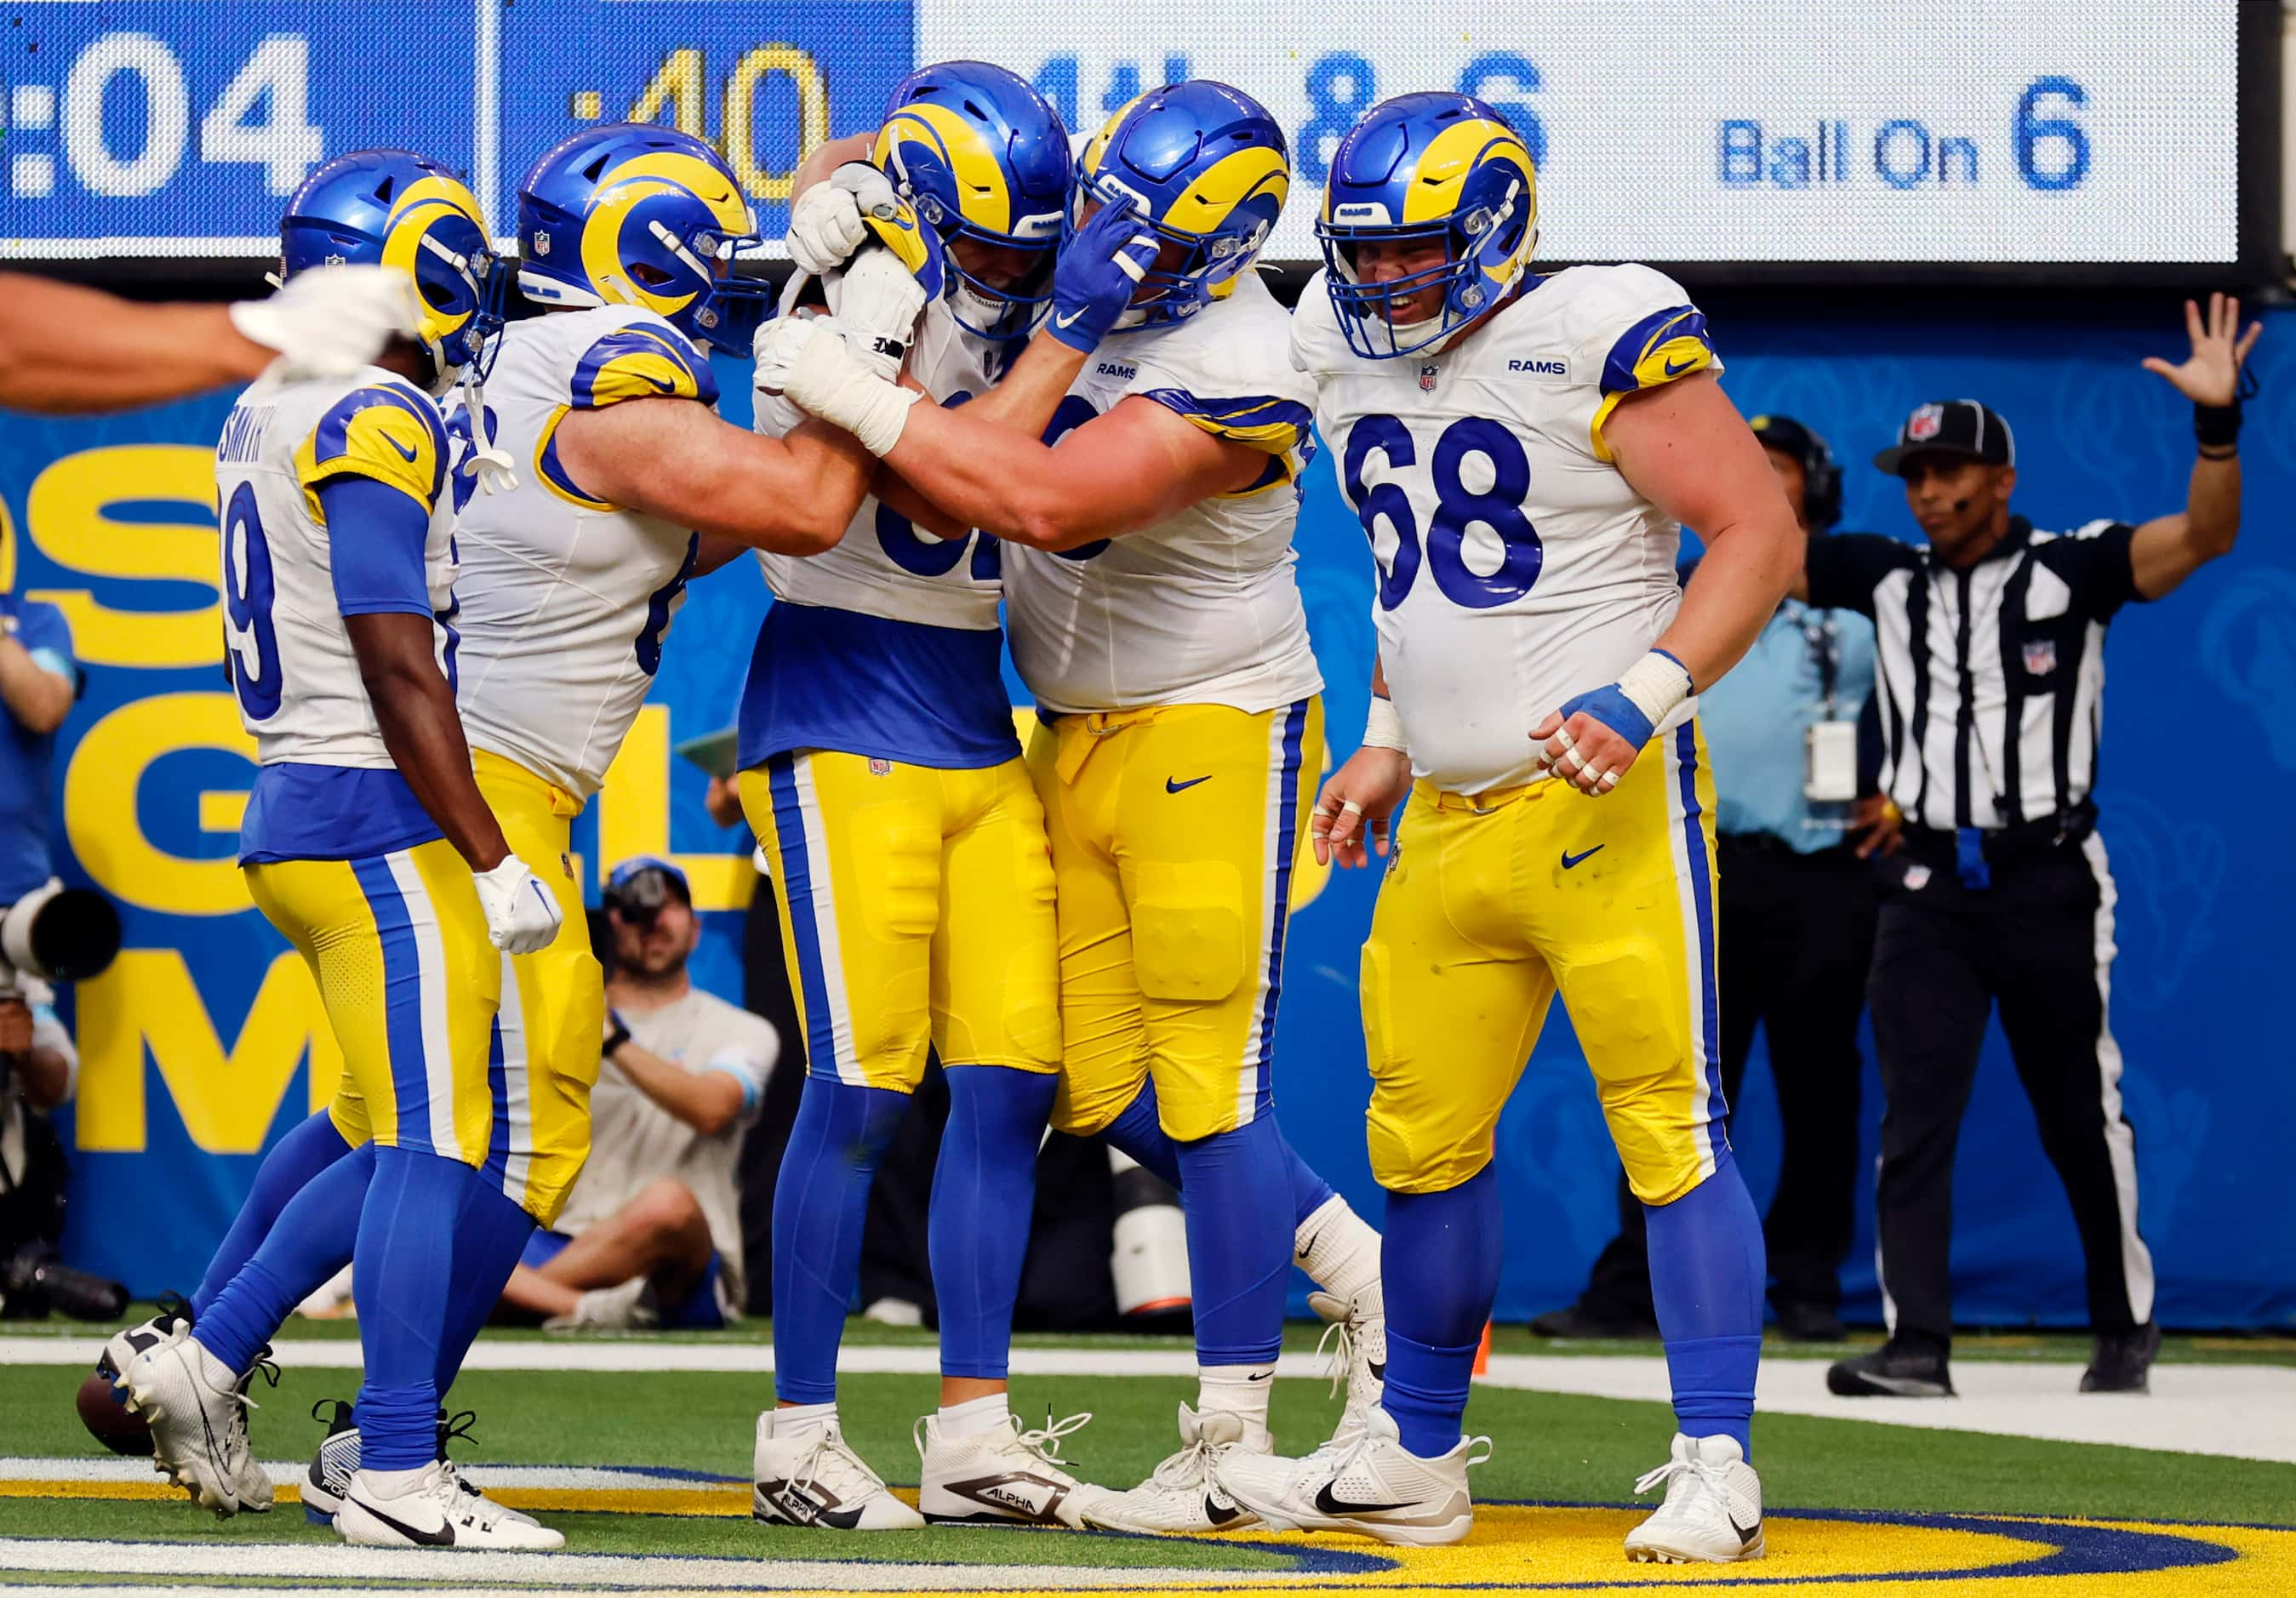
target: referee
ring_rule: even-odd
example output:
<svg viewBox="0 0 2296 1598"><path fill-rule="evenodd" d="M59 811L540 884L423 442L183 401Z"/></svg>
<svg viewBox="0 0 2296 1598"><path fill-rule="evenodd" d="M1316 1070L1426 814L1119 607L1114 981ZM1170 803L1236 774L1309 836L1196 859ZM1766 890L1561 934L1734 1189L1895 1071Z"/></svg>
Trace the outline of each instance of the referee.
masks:
<svg viewBox="0 0 2296 1598"><path fill-rule="evenodd" d="M1887 1342L1830 1369L1829 1388L1840 1395L1949 1395L1951 1166L1989 1011L1996 1004L2048 1157L2066 1189L2083 1247L2094 1351L2082 1391L2144 1391L2157 1346L2152 1259L2138 1232L2134 1135L2120 1110L2121 1059L2106 1017L2116 895L2093 804L2107 626L2126 602L2159 599L2234 544L2241 511L2239 370L2259 330L2237 337L2238 302L2214 294L2206 318L2188 301L2189 359L2144 363L2194 402L2198 450L2184 512L2134 525L2103 518L2065 533L2041 532L2010 511L2016 454L2007 422L1973 399L1918 406L1875 465L1900 478L1927 549L1868 534L1813 542L1798 596L1816 606L1856 610L1875 620L1884 742L1882 788L1905 815L1904 849L1889 863L1867 996L1885 1099L1877 1209Z"/></svg>

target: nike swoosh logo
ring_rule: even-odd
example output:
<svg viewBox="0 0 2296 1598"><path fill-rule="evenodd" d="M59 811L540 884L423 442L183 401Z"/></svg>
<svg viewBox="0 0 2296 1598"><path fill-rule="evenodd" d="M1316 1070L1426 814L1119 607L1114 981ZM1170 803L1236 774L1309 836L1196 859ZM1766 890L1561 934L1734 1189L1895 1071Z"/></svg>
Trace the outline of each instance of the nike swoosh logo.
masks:
<svg viewBox="0 0 2296 1598"><path fill-rule="evenodd" d="M1056 313L1054 318L1054 324L1058 327L1067 328L1081 318L1087 307L1080 307L1075 311L1064 316Z"/></svg>
<svg viewBox="0 0 2296 1598"><path fill-rule="evenodd" d="M1234 1504L1223 1505L1209 1493L1204 1499L1204 1511L1207 1520L1215 1527L1224 1526L1240 1518L1243 1512Z"/></svg>
<svg viewBox="0 0 2296 1598"><path fill-rule="evenodd" d="M1589 857L1607 846L1599 845L1574 856L1565 849L1561 856L1561 863L1563 870L1571 870Z"/></svg>
<svg viewBox="0 0 2296 1598"><path fill-rule="evenodd" d="M1759 1518L1751 1527L1742 1526L1734 1520L1734 1516L1727 1516L1733 1530L1740 1537L1742 1547L1750 1545L1760 1533L1760 1522Z"/></svg>
<svg viewBox="0 0 2296 1598"><path fill-rule="evenodd" d="M399 442L395 438L389 440L404 460L410 463L414 463L417 457L417 451Z"/></svg>
<svg viewBox="0 0 2296 1598"><path fill-rule="evenodd" d="M1368 1361L1367 1365L1372 1379L1383 1382L1386 1367L1385 1362Z"/></svg>
<svg viewBox="0 0 2296 1598"><path fill-rule="evenodd" d="M1333 1496L1329 1483L1317 1490L1314 1502L1317 1509L1324 1513L1341 1517L1370 1513L1382 1513L1411 1507L1410 1502L1389 1503L1357 1503L1341 1499Z"/></svg>
<svg viewBox="0 0 2296 1598"><path fill-rule="evenodd" d="M1246 1379L1248 1382L1256 1382L1272 1380L1273 1373L1271 1370L1249 1373ZM1197 779L1201 781L1205 779Z"/></svg>
<svg viewBox="0 0 2296 1598"><path fill-rule="evenodd" d="M420 1545L444 1547L455 1545L455 1538L452 1523L445 1520L436 1531L423 1531L407 1525L386 1513L368 1500L356 1500L363 1511L377 1520Z"/></svg>
<svg viewBox="0 0 2296 1598"><path fill-rule="evenodd" d="M1694 356L1678 363L1670 359L1665 364L1664 375L1670 378L1699 364L1702 357Z"/></svg>
<svg viewBox="0 0 2296 1598"><path fill-rule="evenodd" d="M1205 775L1183 782L1168 777L1166 786L1167 793L1175 794L1210 780L1210 773Z"/></svg>

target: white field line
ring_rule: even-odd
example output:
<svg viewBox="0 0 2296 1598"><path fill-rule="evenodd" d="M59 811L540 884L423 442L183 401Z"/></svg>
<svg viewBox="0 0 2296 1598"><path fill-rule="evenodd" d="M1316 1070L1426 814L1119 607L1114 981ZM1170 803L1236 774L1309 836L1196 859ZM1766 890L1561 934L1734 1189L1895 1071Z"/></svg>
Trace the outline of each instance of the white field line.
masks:
<svg viewBox="0 0 2296 1598"><path fill-rule="evenodd" d="M182 1543L145 1543L68 1539L0 1539L0 1569L163 1578L210 1577L267 1579L416 1581L425 1585L467 1581L475 1588L509 1583L558 1586L745 1591L757 1593L1088 1589L1158 1590L1237 1584L1241 1573L1232 1569L1082 1569L1073 1566L987 1565L793 1561L739 1558L382 1549L321 1545L205 1547ZM1326 1571L1254 1570L1247 1578L1253 1586L1331 1581Z"/></svg>
<svg viewBox="0 0 2296 1598"><path fill-rule="evenodd" d="M1795 1359L1767 1362L1759 1377L1757 1403L1767 1411L1947 1430L2296 1463L2296 1368L2256 1364L2167 1364L2154 1367L2151 1396L2080 1395L2078 1364L1963 1361L1954 1367L1959 1399L1841 1398L1825 1391L1824 1362ZM480 1339L465 1369L606 1372L668 1371L765 1376L774 1368L768 1346L659 1342L643 1339L491 1341ZM1653 1356L1493 1356L1484 1382L1506 1389L1664 1402L1669 1395L1665 1361ZM1015 1377L1185 1377L1194 1373L1193 1354L1185 1349L1021 1348L1012 1352ZM840 1368L849 1375L934 1373L938 1351L929 1347L858 1346L843 1349ZM91 1364L100 1345L45 1336L0 1336L0 1365L62 1364L83 1353ZM274 1356L291 1367L351 1371L362 1367L355 1340L293 1340L276 1345ZM1312 1379L1324 1373L1324 1363L1312 1353L1289 1353L1278 1362L1279 1376Z"/></svg>

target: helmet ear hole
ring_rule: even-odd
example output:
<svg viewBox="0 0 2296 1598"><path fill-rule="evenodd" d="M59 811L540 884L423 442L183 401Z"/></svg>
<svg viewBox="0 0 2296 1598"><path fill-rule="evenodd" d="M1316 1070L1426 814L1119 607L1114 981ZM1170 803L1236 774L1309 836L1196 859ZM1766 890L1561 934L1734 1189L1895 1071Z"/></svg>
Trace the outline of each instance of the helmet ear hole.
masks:
<svg viewBox="0 0 2296 1598"><path fill-rule="evenodd" d="M672 281L669 275L651 265L644 262L631 262L628 266L629 274L635 280L649 288L659 289L668 285Z"/></svg>

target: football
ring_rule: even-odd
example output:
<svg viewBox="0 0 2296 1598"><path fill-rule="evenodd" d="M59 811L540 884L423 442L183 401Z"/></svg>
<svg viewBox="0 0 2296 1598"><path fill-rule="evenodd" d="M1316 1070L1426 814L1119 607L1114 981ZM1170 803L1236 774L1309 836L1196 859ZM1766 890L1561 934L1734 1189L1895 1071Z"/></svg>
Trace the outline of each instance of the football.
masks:
<svg viewBox="0 0 2296 1598"><path fill-rule="evenodd" d="M149 1457L154 1452L148 1422L127 1409L114 1388L112 1373L101 1367L90 1373L79 1386L77 1397L78 1414L91 1435L112 1452L124 1455Z"/></svg>

